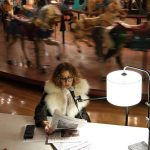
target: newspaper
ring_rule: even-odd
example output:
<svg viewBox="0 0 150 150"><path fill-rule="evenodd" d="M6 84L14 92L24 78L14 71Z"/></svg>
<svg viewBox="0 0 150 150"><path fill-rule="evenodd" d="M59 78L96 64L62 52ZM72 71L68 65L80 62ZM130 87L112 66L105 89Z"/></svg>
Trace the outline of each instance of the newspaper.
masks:
<svg viewBox="0 0 150 150"><path fill-rule="evenodd" d="M86 122L87 124L87 121L83 119L79 119L67 116L66 116L62 114L57 111L55 111L52 118L51 122L51 126L54 130L67 129L71 129L73 130L78 129L76 128L83 126Z"/></svg>
<svg viewBox="0 0 150 150"><path fill-rule="evenodd" d="M80 133L79 132L78 128L82 126L86 123L87 123L87 121L83 119L79 119L66 116L56 111L53 115L51 122L51 126L54 130L54 132L48 136L46 142L47 144L52 143L61 142L59 143L65 142L69 142L69 143L73 142L77 142L81 141Z"/></svg>
<svg viewBox="0 0 150 150"><path fill-rule="evenodd" d="M53 147L57 150L90 150L91 143L89 141L83 140L83 141L71 143L53 143Z"/></svg>

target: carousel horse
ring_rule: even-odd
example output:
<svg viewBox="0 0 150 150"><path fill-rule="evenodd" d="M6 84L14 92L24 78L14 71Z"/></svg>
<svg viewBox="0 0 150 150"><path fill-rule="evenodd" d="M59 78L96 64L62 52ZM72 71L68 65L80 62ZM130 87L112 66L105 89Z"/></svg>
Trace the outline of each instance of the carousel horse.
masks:
<svg viewBox="0 0 150 150"><path fill-rule="evenodd" d="M92 31L92 36L94 40L97 47L97 50L99 50L96 55L98 55L100 59L98 60L100 61L99 68L100 79L103 80L107 79L106 78L106 74L108 73L105 65L107 65L106 61L113 58L117 64L117 66L121 69L123 69L124 66L122 60L122 51L121 51L124 47L130 49L148 51L146 50L150 49L150 22L148 21L142 23L138 25L130 25L122 21L117 21L112 25L107 27L99 26L94 27L94 28ZM105 51L106 46L102 47L104 43L107 47L107 51ZM104 33L108 33L105 35L107 35L105 38ZM107 43L107 44L105 43L106 41Z"/></svg>
<svg viewBox="0 0 150 150"><path fill-rule="evenodd" d="M58 47L58 53L57 58L59 59L61 51L60 50L60 43L57 41L50 38L53 31L53 26L56 22L60 21L61 15L61 13L58 7L54 5L44 5L40 10L36 11L35 12L34 17L29 18L24 16L25 15L15 15L11 16L11 20L10 18L7 24L7 28L6 31L7 39L9 42L9 44L7 46L7 63L9 64L13 64L12 60L9 59L9 55L10 47L15 43L17 39L20 39L21 43L21 48L22 48L26 63L29 67L31 64L31 62L26 52L25 47L25 40L28 40L33 41L36 59L36 62L37 68L41 68L43 67L41 61L43 58L45 52L44 49L44 43L48 44L49 45L53 45Z"/></svg>
<svg viewBox="0 0 150 150"><path fill-rule="evenodd" d="M113 24L118 17L122 19L123 18L125 18L127 14L126 13L125 11L121 9L117 2L113 1L106 7L105 12L96 17L88 17L85 15L84 14L80 15L80 19L78 20L76 17L74 20L74 24L72 25L74 38L72 42L76 45L78 52L82 52L79 42L85 42L87 45L91 46L91 44L89 45L89 41L90 41L94 42L95 48L95 52L98 57L101 57L103 53L101 50L104 42L105 44L105 45L109 46L108 48L112 46L113 43L112 42L109 38L105 29L102 29ZM103 28L99 28L99 32L97 26L101 26ZM103 41L101 40L102 38L103 40ZM95 32L96 31L98 32Z"/></svg>
<svg viewBox="0 0 150 150"><path fill-rule="evenodd" d="M106 53L104 57L104 61L108 60L110 58L115 56L116 58L116 60L120 68L123 68L123 65L121 57L121 50L123 47L136 50L140 50L147 51L147 49L150 49L150 24L149 20L137 25L130 25L121 21L116 22L111 29L111 31L109 28L109 35L112 40L114 44L111 48L110 47L107 53ZM107 28L106 29L107 31Z"/></svg>

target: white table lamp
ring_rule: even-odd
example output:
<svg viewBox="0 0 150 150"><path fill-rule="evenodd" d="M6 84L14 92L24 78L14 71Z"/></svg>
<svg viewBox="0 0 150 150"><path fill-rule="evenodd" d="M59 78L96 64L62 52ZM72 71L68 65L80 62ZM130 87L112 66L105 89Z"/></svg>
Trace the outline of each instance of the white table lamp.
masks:
<svg viewBox="0 0 150 150"><path fill-rule="evenodd" d="M131 66L127 66L123 68L125 69L112 72L107 75L107 98L108 102L114 105L124 107L126 108L126 116L125 125L128 125L128 107L138 104L141 100L142 92L142 75L137 72L129 70L125 70L128 68L144 72L148 75L149 80L148 93L148 100L146 103L146 104L148 107L148 116L149 132L148 145L148 149L146 150L150 150L150 125L149 116L150 110L149 112L150 104L150 74L149 72L142 69L136 68ZM144 150L143 148L142 150Z"/></svg>
<svg viewBox="0 0 150 150"><path fill-rule="evenodd" d="M142 77L139 73L132 71L130 71L126 70L125 72L122 70L118 70L120 71L115 71L108 74L107 77L107 100L112 104L117 105L115 106L120 106L127 107L132 106L139 103L141 101L142 85Z"/></svg>

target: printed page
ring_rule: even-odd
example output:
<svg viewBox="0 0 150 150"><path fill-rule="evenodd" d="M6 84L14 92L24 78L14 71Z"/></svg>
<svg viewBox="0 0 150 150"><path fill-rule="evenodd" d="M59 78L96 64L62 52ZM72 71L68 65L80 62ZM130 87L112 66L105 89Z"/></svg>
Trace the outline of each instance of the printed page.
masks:
<svg viewBox="0 0 150 150"><path fill-rule="evenodd" d="M60 142L61 143L53 143L53 145L56 149L61 150L90 150L90 146L91 144L87 141L84 140L82 141L71 143L66 143L68 142L64 143Z"/></svg>
<svg viewBox="0 0 150 150"><path fill-rule="evenodd" d="M52 118L51 125L54 130L65 129L77 129L77 127L79 127L85 124L86 122L87 124L87 121L83 119L71 118L73 117L66 116L62 114L61 115L58 111L54 111L56 112L54 113Z"/></svg>
<svg viewBox="0 0 150 150"><path fill-rule="evenodd" d="M80 142L82 140L80 136L80 134L78 128L84 125L86 125L84 124L88 122L87 121L83 119L79 119L66 116L62 114L57 111L56 110L52 117L50 122L51 126L54 130L54 132L48 136L48 138L46 140L47 145L48 143L69 142L69 143L76 142Z"/></svg>
<svg viewBox="0 0 150 150"><path fill-rule="evenodd" d="M80 142L82 140L79 134L78 130L58 130L60 131L56 131L48 136L46 141L47 145L49 143L62 143L66 142L64 143L68 142L66 143Z"/></svg>

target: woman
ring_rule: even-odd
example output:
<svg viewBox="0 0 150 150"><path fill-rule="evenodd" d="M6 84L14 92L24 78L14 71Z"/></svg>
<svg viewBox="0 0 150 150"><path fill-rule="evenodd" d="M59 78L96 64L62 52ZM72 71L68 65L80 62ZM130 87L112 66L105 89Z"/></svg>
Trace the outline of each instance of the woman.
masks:
<svg viewBox="0 0 150 150"><path fill-rule="evenodd" d="M23 12L23 15L27 17L32 18L35 16L36 12L36 8L34 6L34 2L35 4L34 0L27 0L25 5L22 6L23 10L22 8Z"/></svg>
<svg viewBox="0 0 150 150"><path fill-rule="evenodd" d="M8 17L13 15L13 7L12 3L8 0L6 0L2 3L1 7L2 13L2 21L4 30L6 30L7 22L6 20Z"/></svg>
<svg viewBox="0 0 150 150"><path fill-rule="evenodd" d="M52 133L51 128L48 121L47 120L47 116L52 116L54 112L56 110L63 114L67 116L83 119L88 120L86 121L90 122L90 119L85 109L86 106L88 105L89 101L87 101L77 102L77 105L76 105L70 92L69 89L72 88L74 89L75 96L81 96L82 99L87 99L88 97L87 95L89 90L89 86L87 82L87 80L80 78L80 76L76 69L72 64L65 62L60 64L59 64L54 71L54 72L51 79L47 81L44 87L44 93L40 101L35 110L35 115L34 117L36 126L40 127L40 126L45 128L46 133Z"/></svg>

